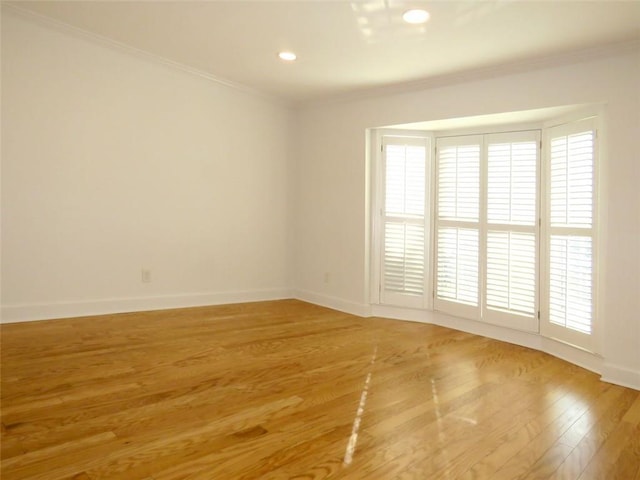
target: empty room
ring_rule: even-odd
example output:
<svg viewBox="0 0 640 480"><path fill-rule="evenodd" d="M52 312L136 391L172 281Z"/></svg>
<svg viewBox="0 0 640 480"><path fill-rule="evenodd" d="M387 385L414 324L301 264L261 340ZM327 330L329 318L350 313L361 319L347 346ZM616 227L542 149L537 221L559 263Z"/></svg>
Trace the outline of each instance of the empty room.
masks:
<svg viewBox="0 0 640 480"><path fill-rule="evenodd" d="M463 1L387 0L63 1L1 1L1 311L0 474L3 480L479 479L640 480L640 1Z"/></svg>

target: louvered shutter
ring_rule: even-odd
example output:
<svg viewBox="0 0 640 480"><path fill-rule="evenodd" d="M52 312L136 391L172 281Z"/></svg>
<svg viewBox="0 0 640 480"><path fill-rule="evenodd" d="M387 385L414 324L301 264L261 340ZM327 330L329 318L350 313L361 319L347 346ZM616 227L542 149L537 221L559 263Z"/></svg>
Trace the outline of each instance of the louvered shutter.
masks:
<svg viewBox="0 0 640 480"><path fill-rule="evenodd" d="M486 135L487 181L486 267L485 294L483 317L488 322L529 331L538 331L537 317L538 213L538 180L540 135L538 131Z"/></svg>
<svg viewBox="0 0 640 480"><path fill-rule="evenodd" d="M538 227L540 135L539 130L491 135L438 138L437 146L436 288L434 306L439 310L456 315L529 331L537 331L538 279Z"/></svg>
<svg viewBox="0 0 640 480"><path fill-rule="evenodd" d="M380 299L380 303L420 308L425 307L427 270L426 265L426 198L427 186L427 139L421 138L385 136L383 140L384 187L382 215L383 219L383 236Z"/></svg>
<svg viewBox="0 0 640 480"><path fill-rule="evenodd" d="M549 133L548 217L546 270L548 279L546 318L548 322L545 330L547 334L587 348L592 348L590 336L592 332L594 311L594 224L595 135L595 119L589 119L552 128Z"/></svg>
<svg viewBox="0 0 640 480"><path fill-rule="evenodd" d="M443 138L437 140L436 168L437 172L436 231L436 266L434 307L445 312L476 319L479 315L479 258L480 236L479 222L480 218L480 161L483 137L475 136Z"/></svg>

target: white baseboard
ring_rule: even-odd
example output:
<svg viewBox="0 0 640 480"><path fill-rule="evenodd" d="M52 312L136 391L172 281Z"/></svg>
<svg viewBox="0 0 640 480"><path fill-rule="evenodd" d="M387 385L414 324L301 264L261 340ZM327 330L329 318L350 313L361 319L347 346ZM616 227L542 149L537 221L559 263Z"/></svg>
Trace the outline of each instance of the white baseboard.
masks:
<svg viewBox="0 0 640 480"><path fill-rule="evenodd" d="M433 324L503 341L542 351L584 368L600 374L603 381L635 389L640 391L640 370L612 364L607 362L597 355L549 338L534 334L460 318L434 311L377 305L362 304L334 297L302 290L292 290L282 288L248 291L224 292L132 298L109 299L90 301L59 302L46 304L2 305L0 323L11 323L60 318L65 318L142 311L286 299L293 298L361 317L368 317L372 316Z"/></svg>
<svg viewBox="0 0 640 480"><path fill-rule="evenodd" d="M553 338L541 337L541 346L539 350L600 375L602 374L603 360L601 356Z"/></svg>
<svg viewBox="0 0 640 480"><path fill-rule="evenodd" d="M442 313L437 311L418 309L413 309L383 305L371 305L372 316L432 324L454 329L477 335L483 336L534 349L541 350L539 335L466 319Z"/></svg>
<svg viewBox="0 0 640 480"><path fill-rule="evenodd" d="M367 304L361 304L354 302L344 300L339 298L302 290L293 290L293 298L329 308L361 317L367 317L371 316L371 306Z"/></svg>
<svg viewBox="0 0 640 480"><path fill-rule="evenodd" d="M189 294L131 298L122 298L82 301L59 302L42 304L2 305L0 323L10 323L31 321L60 318L66 318L119 313L214 305L273 300L292 298L292 291L287 288L275 289Z"/></svg>
<svg viewBox="0 0 640 480"><path fill-rule="evenodd" d="M371 312L373 316L402 320L414 321L433 324L499 340L541 351L601 375L602 381L640 390L640 371L607 363L601 356L551 338L544 337L538 334L520 331L460 318L434 311L419 310L381 305L371 305Z"/></svg>
<svg viewBox="0 0 640 480"><path fill-rule="evenodd" d="M615 384L638 390L640 391L640 370L636 369L631 369L610 363L604 362L602 372L601 379L606 382Z"/></svg>
<svg viewBox="0 0 640 480"><path fill-rule="evenodd" d="M414 309L390 306L386 305L372 304L370 308L371 312L371 316L377 317L388 318L407 321L411 321L423 323L434 323L428 320L428 314L432 312L422 309Z"/></svg>

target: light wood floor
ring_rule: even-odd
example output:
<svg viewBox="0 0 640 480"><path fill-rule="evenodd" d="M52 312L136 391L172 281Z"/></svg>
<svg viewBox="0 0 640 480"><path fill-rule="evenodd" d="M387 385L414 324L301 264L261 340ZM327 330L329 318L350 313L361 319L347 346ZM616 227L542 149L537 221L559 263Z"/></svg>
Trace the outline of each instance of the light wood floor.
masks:
<svg viewBox="0 0 640 480"><path fill-rule="evenodd" d="M380 319L363 319L296 301L283 301L2 325L2 479L61 479L231 480L254 479L559 479L640 479L640 392L600 382L596 375L542 353L437 326Z"/></svg>

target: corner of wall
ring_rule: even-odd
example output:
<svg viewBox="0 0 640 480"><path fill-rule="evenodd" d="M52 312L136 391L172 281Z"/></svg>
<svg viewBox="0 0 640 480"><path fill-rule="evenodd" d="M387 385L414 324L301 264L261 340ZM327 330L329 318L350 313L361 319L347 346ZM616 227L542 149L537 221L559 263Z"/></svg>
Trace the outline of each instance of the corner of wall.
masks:
<svg viewBox="0 0 640 480"><path fill-rule="evenodd" d="M605 382L611 383L634 389L640 391L640 369L632 369L606 362L603 363L601 374L601 380Z"/></svg>

